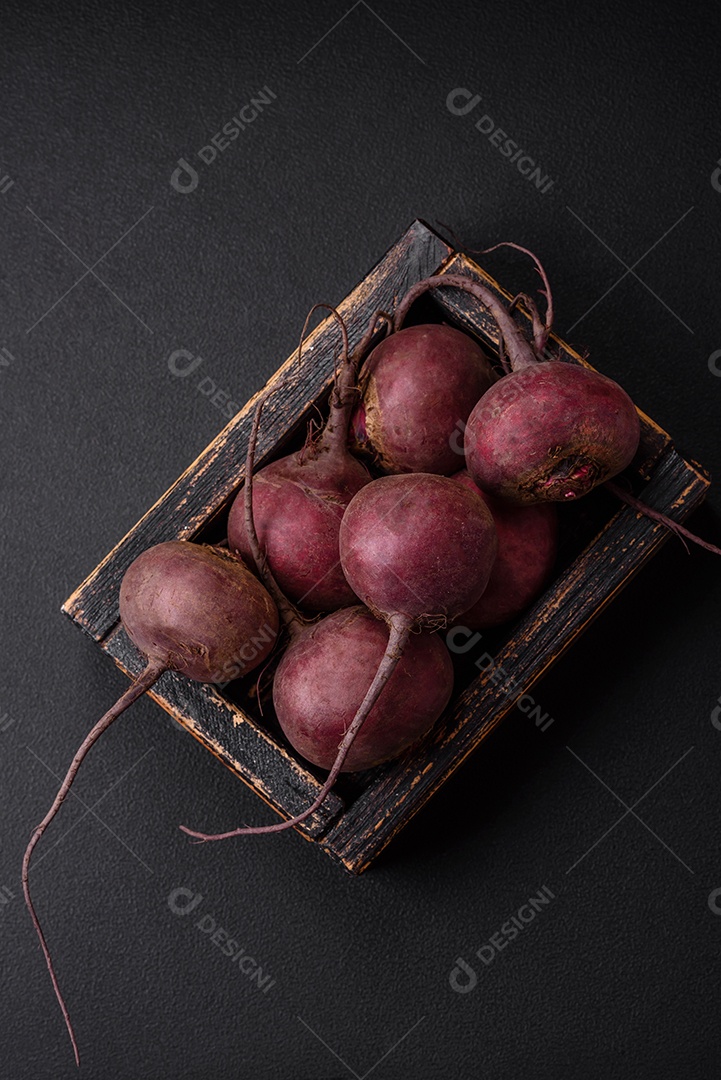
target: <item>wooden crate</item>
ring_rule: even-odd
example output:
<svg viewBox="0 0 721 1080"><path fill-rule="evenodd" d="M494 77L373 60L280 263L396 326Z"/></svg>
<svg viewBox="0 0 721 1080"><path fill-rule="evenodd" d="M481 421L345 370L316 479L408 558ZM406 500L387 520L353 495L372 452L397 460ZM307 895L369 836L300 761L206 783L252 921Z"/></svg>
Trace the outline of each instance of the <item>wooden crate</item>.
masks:
<svg viewBox="0 0 721 1080"><path fill-rule="evenodd" d="M570 508L562 507L564 534L559 572L542 596L515 626L484 639L476 653L461 659L458 689L446 713L426 738L395 761L341 781L316 813L297 829L352 872L360 874L538 679L668 538L669 532L598 491ZM136 556L152 544L171 539L219 539L228 507L244 478L244 460L256 395L66 601L63 611L92 636L127 674L135 677L145 663L119 624L118 595L122 575ZM249 691L251 679L221 690L168 672L152 687L151 696L280 815L289 818L304 809L318 793L324 776L294 754L268 712L262 720ZM473 261L457 252L425 223L417 220L339 306L354 346L377 308L388 310L416 281L435 273L463 273L480 280L508 300L511 296ZM310 335L300 365L294 352L266 384L280 387L265 408L256 461L259 467L288 449L328 398L339 341L337 326L329 317ZM703 501L709 481L699 467L680 458L665 432L643 414L640 452L626 475L645 502L681 521ZM476 336L485 347L495 350L498 338L492 319L470 295L442 288L424 301L423 318L442 318ZM579 355L554 336L554 346L569 363L584 364ZM494 664L482 673L471 661L491 651ZM208 821L207 825L231 827L237 823Z"/></svg>

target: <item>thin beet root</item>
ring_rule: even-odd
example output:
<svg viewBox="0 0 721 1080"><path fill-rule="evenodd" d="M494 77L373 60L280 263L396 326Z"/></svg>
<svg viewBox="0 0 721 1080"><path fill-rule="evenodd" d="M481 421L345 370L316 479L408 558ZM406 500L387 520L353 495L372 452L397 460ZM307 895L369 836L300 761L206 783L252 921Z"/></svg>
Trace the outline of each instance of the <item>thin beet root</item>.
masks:
<svg viewBox="0 0 721 1080"><path fill-rule="evenodd" d="M331 399L329 417L321 433L308 439L304 448L267 465L255 475L254 515L259 539L275 578L284 594L309 611L329 611L353 603L356 599L343 574L338 555L338 533L342 516L353 495L372 479L368 469L348 451L348 433L351 414L358 397L356 382L358 362L370 344L379 317L390 319L379 312L351 357L345 324L336 309L326 304L316 304L311 310L304 325L299 352L310 317L320 307L327 307L339 323L343 340L343 352ZM245 518L244 495L241 490L230 508L228 534L230 547L250 560L252 555Z"/></svg>
<svg viewBox="0 0 721 1080"><path fill-rule="evenodd" d="M35 911L29 887L29 871L33 851L60 808L86 755L103 732L167 670L174 670L194 680L205 682L227 681L231 667L238 673L252 670L269 654L275 643L279 625L278 612L269 594L238 558L224 549L201 546L184 541L172 541L156 545L139 555L125 573L120 590L120 618L130 638L148 659L145 669L88 734L78 750L48 813L32 834L23 859L22 880L26 904L35 927L72 1044L76 1061L79 1065L78 1048L69 1013L59 987L47 943Z"/></svg>
<svg viewBox="0 0 721 1080"><path fill-rule="evenodd" d="M686 539L714 554L721 555L721 548L703 539L690 531L680 524L661 512L653 509L615 483L609 482L604 486L620 500L635 510L640 514L664 526L680 538L682 542Z"/></svg>

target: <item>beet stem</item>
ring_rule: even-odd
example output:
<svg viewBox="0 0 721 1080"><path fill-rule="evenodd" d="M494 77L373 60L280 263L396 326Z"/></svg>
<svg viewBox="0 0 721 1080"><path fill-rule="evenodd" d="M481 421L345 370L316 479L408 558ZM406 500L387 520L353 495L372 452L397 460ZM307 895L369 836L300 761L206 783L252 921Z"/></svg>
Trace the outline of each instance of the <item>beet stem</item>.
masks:
<svg viewBox="0 0 721 1080"><path fill-rule="evenodd" d="M76 1065L79 1065L79 1051L67 1008L60 989L47 944L31 898L28 879L30 863L33 851L48 826L55 817L72 785L78 770L88 751L119 715L148 690L166 669L165 664L150 660L144 670L118 700L93 727L78 749L49 811L33 833L27 847L22 863L22 882L26 904L41 945L57 999L61 1009L74 1051Z"/></svg>
<svg viewBox="0 0 721 1080"><path fill-rule="evenodd" d="M674 533L681 539L686 538L701 547L717 555L721 555L721 548L704 540L661 512L650 507L615 483L610 481L603 485L614 495L641 514L664 526Z"/></svg>
<svg viewBox="0 0 721 1080"><path fill-rule="evenodd" d="M554 315L552 292L549 281L544 268L537 256L528 249L513 242L500 242L480 252L482 254L491 252L500 247L509 247L522 252L532 259L544 285L544 289L540 290L546 301L546 312L545 323L541 332L537 333L534 325L534 339L537 352L542 353L553 325Z"/></svg>
<svg viewBox="0 0 721 1080"><path fill-rule="evenodd" d="M331 309L343 326L345 352L331 398L329 416L320 438L318 448L342 454L347 453L349 428L352 414L360 395L357 383L359 367L367 352L374 335L379 318L384 319L388 328L392 323L391 317L381 310L375 313L358 345L349 356L348 349L348 340L342 318L335 309Z"/></svg>
<svg viewBox="0 0 721 1080"><path fill-rule="evenodd" d="M432 276L417 283L406 294L396 309L394 317L394 331L399 331L411 306L423 293L438 287L456 287L471 294L489 309L504 339L512 369L516 371L540 361L533 348L523 335L521 328L517 326L504 304L485 286L464 275L449 274Z"/></svg>
<svg viewBox="0 0 721 1080"><path fill-rule="evenodd" d="M347 755L358 733L402 656L414 622L408 615L395 614L389 619L389 640L382 660L371 684L354 718L339 745L337 757L327 778L313 803L299 815L281 822L265 826L245 827L219 834L207 834L191 830L184 826L180 826L182 831L201 842L220 840L242 835L256 835L282 832L303 822L319 808L332 788L341 770Z"/></svg>

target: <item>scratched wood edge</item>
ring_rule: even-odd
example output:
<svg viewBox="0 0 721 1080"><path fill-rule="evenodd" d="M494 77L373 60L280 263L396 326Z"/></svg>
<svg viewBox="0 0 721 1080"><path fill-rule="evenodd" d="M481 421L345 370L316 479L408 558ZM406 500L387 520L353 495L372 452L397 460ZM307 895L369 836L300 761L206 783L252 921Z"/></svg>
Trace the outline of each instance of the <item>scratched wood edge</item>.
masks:
<svg viewBox="0 0 721 1080"><path fill-rule="evenodd" d="M335 361L333 343L340 338L332 316L328 316L311 332L305 342L302 362L298 364L296 349L265 384L99 564L63 604L61 610L97 641L103 639L118 622L117 596L123 573L138 554L154 543L175 538L192 539L243 480L245 451L254 409L260 395L272 387L277 388L264 413L264 422L259 436L257 460L260 467L278 444L313 408L316 400L328 390L333 376ZM387 308L415 282L438 270L451 251L450 246L425 224L416 219L368 273L337 306L346 321L351 344L359 339L373 313L379 308Z"/></svg>
<svg viewBox="0 0 721 1080"><path fill-rule="evenodd" d="M494 667L506 669L515 664L513 693L503 694L481 675L460 695L443 721L422 742L397 761L360 795L320 841L326 852L353 874L361 874L491 732L514 705L562 655L670 537L669 530L624 505L612 518L520 623L511 639L494 655ZM652 506L683 520L702 503L711 481L697 465L687 462L671 448L641 496ZM579 606L571 585L586 593L595 577L600 581L583 606ZM569 614L562 629L558 619L566 609ZM620 548L620 557L614 560L613 551ZM629 558L623 546L634 551ZM556 641L550 648L549 636Z"/></svg>
<svg viewBox="0 0 721 1080"><path fill-rule="evenodd" d="M436 305L494 349L498 349L498 328L490 312L471 295L460 290L439 288L432 293ZM641 425L640 448L627 472L647 480L654 464L673 443L670 435L636 405ZM510 303L514 296L472 259L463 253L454 253L447 261L441 271L441 275L458 273L481 282L497 295ZM555 351L565 361L594 370L598 370L582 355L555 333L551 333L549 340L555 347ZM530 329L533 321L524 308L519 308L519 313Z"/></svg>
<svg viewBox="0 0 721 1080"><path fill-rule="evenodd" d="M226 699L211 685L194 683L170 670L163 675L148 693L153 699L229 769L259 795L266 804L281 815L294 816L307 808L320 791L321 783L268 732L259 726L234 703ZM134 678L144 669L145 660L120 625L101 646L124 673ZM344 810L344 801L334 792L330 792L317 812L298 828L312 838L320 834ZM212 821L212 807L208 821L183 823L206 829L227 830L243 823Z"/></svg>

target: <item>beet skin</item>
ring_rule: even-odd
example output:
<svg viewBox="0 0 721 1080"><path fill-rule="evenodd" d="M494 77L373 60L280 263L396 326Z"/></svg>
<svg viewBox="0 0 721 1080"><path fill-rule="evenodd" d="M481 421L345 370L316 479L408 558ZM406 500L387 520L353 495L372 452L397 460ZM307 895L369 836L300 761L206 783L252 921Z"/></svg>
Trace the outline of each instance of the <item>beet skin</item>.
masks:
<svg viewBox="0 0 721 1080"><path fill-rule="evenodd" d="M476 484L487 493L518 503L565 501L581 497L628 466L636 453L640 435L639 416L628 394L615 381L584 367L558 361L531 362L499 380L480 400L469 417L465 433L466 466Z"/></svg>
<svg viewBox="0 0 721 1080"><path fill-rule="evenodd" d="M302 452L292 454L266 466L255 475L253 482L253 514L261 548L268 551L268 562L281 590L294 602L311 611L330 611L356 602L357 598L346 580L339 561L338 536L341 519L350 500L371 478L365 466L348 454L323 452L307 461ZM229 547L253 562L244 519L244 501L241 493L231 507L228 524Z"/></svg>
<svg viewBox="0 0 721 1080"><path fill-rule="evenodd" d="M124 574L120 591L120 616L126 631L136 646L150 659L200 682L223 682L250 671L264 660L273 648L279 627L278 611L268 592L239 558L226 550L178 540L158 544L139 555Z"/></svg>
<svg viewBox="0 0 721 1080"><path fill-rule="evenodd" d="M277 717L287 738L301 755L321 768L330 769L336 758L340 742L349 727L381 663L389 638L388 627L360 605L338 611L307 627L286 652L274 677L273 699ZM359 771L393 758L427 732L446 707L453 688L453 666L447 649L439 634L411 634L403 654L353 742L343 765L343 771Z"/></svg>
<svg viewBox="0 0 721 1080"><path fill-rule="evenodd" d="M556 558L558 525L556 508L551 502L532 505L515 505L496 499L481 491L475 484L467 471L463 470L452 478L477 494L486 504L493 516L498 538L498 552L486 590L473 607L458 618L457 623L476 631L499 625L519 616L538 596L549 577Z"/></svg>
<svg viewBox="0 0 721 1080"><path fill-rule="evenodd" d="M492 516L478 496L448 477L420 473L381 477L362 489L351 501L340 526L340 552L345 574L358 596L374 613L386 618L399 614L408 617L414 625L432 625L456 618L475 603L486 588L496 555L497 541Z"/></svg>
<svg viewBox="0 0 721 1080"><path fill-rule="evenodd" d="M371 451L381 469L387 473L427 472L446 475L456 471L462 463L462 427L478 400L490 386L494 378L491 366L478 345L471 337L447 325L429 324L402 329L378 344L363 365L360 379L363 399L352 418L352 431L356 449Z"/></svg>

